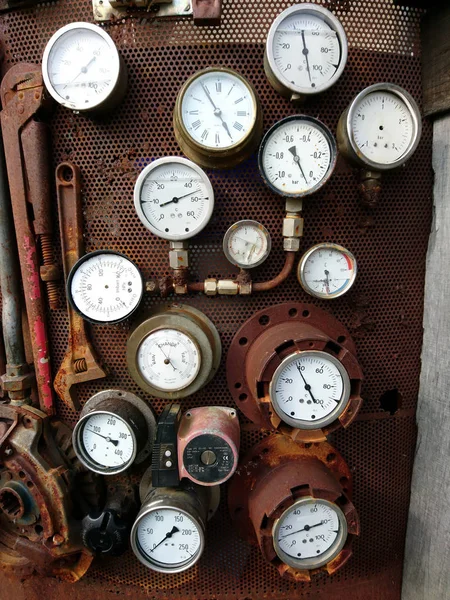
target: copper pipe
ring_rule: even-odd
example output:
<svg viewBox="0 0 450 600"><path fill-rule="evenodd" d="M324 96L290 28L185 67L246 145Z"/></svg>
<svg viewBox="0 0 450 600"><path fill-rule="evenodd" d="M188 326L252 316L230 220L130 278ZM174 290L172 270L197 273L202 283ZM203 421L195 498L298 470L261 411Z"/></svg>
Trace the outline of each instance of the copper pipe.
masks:
<svg viewBox="0 0 450 600"><path fill-rule="evenodd" d="M194 283L189 283L188 286L188 291L191 292L203 292L204 290L204 282L198 282Z"/></svg>
<svg viewBox="0 0 450 600"><path fill-rule="evenodd" d="M274 279L264 282L254 283L252 287L252 291L265 291L273 289L285 281L292 271L295 261L296 253L291 251L286 252L285 264L282 270Z"/></svg>

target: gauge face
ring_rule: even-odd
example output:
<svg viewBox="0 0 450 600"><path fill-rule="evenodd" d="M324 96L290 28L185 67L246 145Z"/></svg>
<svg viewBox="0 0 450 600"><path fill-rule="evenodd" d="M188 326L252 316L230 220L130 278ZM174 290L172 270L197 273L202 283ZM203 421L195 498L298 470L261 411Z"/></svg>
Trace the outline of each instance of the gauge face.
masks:
<svg viewBox="0 0 450 600"><path fill-rule="evenodd" d="M323 186L333 172L337 157L336 143L331 133L326 126L316 119L301 115L286 118L274 125L267 133L262 142L259 153L259 166L261 174L266 183L277 193L286 196L300 197L313 193Z"/></svg>
<svg viewBox="0 0 450 600"><path fill-rule="evenodd" d="M143 170L136 183L134 195L135 208L140 219L145 226L156 235L165 239L177 241L191 238L200 232L208 223L212 214L214 205L214 193L210 182L205 172L189 160L176 157L169 157L155 160Z"/></svg>
<svg viewBox="0 0 450 600"><path fill-rule="evenodd" d="M149 333L139 346L137 356L137 365L140 372L145 381L155 388L164 391L179 391L189 386L195 381L201 366L201 358L199 348L193 339L179 330L167 328L162 328Z"/></svg>
<svg viewBox="0 0 450 600"><path fill-rule="evenodd" d="M236 223L229 228L224 237L223 247L225 255L230 262L235 265L242 268L253 268L263 263L267 258L270 252L271 246L270 236L265 227L255 221L245 220Z"/></svg>
<svg viewBox="0 0 450 600"><path fill-rule="evenodd" d="M78 435L78 442L86 462L94 467L100 467L102 472L109 470L115 472L123 470L133 462L136 452L134 436L128 424L120 417L112 413L98 412L90 415L85 419Z"/></svg>
<svg viewBox="0 0 450 600"><path fill-rule="evenodd" d="M106 100L113 91L119 77L120 65L120 59L114 43L107 33L98 27L87 23L74 23L64 27L54 34L48 43L44 53L43 64L43 74L46 87L54 99L61 104L77 110L88 110L94 108Z"/></svg>
<svg viewBox="0 0 450 600"><path fill-rule="evenodd" d="M246 80L233 71L222 69L217 71L209 69L194 76L184 91L181 103L181 117L185 132L191 140L201 147L210 149L213 154L215 150L222 150L236 146L249 136L255 126L257 114L257 102L254 92Z"/></svg>
<svg viewBox="0 0 450 600"><path fill-rule="evenodd" d="M298 429L318 429L331 423L344 411L350 396L350 382L347 372L340 362L333 356L325 352L317 351L299 351L285 358L276 370L271 381L269 393L275 411L284 422Z"/></svg>
<svg viewBox="0 0 450 600"><path fill-rule="evenodd" d="M291 91L303 94L309 94L320 93L335 83L340 76L345 66L347 58L347 42L344 30L336 17L326 9L309 5L294 6L282 12L272 25L267 39L266 50L266 56L273 74L282 85Z"/></svg>
<svg viewBox="0 0 450 600"><path fill-rule="evenodd" d="M338 245L325 243L317 245L310 249L302 258L299 264L298 273L299 281L305 291L311 295L319 298L328 299L338 298L350 290L355 280L357 272L357 265L354 256L346 249Z"/></svg>
<svg viewBox="0 0 450 600"><path fill-rule="evenodd" d="M92 322L102 324L119 322L130 316L137 308L142 298L144 289L142 277L138 269L129 259L122 255L114 252L99 251L87 255L78 261L74 266L68 277L67 287L69 300L74 309L84 318Z"/></svg>
<svg viewBox="0 0 450 600"><path fill-rule="evenodd" d="M304 569L313 569L324 565L337 556L345 544L347 536L347 526L345 518L340 508L334 504L325 500L310 498L303 498L296 502L283 513L275 524L273 530L274 549L281 560L293 568Z"/></svg>
<svg viewBox="0 0 450 600"><path fill-rule="evenodd" d="M140 560L145 564L156 571L179 572L188 568L197 561L203 551L204 539L203 532L196 520L185 512L175 508L161 508L147 513L140 519L134 532L135 539L134 550Z"/></svg>

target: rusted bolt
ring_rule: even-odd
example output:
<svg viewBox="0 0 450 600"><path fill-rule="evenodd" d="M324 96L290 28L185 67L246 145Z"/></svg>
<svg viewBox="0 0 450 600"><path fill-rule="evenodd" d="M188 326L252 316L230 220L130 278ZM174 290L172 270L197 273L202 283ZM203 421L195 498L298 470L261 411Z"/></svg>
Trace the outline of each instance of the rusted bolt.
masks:
<svg viewBox="0 0 450 600"><path fill-rule="evenodd" d="M24 110L24 106L20 104L20 105L17 106L17 111L19 114L23 114Z"/></svg>
<svg viewBox="0 0 450 600"><path fill-rule="evenodd" d="M56 546L59 546L63 544L65 540L64 536L63 536L60 534L55 534L52 539L52 543Z"/></svg>

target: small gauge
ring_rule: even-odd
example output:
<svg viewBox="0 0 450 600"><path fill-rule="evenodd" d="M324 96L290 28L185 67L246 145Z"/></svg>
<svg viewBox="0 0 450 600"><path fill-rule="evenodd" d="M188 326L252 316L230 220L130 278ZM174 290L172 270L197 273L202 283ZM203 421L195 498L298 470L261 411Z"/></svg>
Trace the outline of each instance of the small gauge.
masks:
<svg viewBox="0 0 450 600"><path fill-rule="evenodd" d="M67 293L69 301L74 310L85 319L95 324L111 324L119 322L129 317L138 307L142 299L144 291L144 284L142 276L135 264L122 254L106 250L99 250L83 256L73 267L67 281Z"/></svg>
<svg viewBox="0 0 450 600"><path fill-rule="evenodd" d="M251 220L242 220L232 225L227 231L224 237L223 244L223 248L225 255L230 262L238 267L247 269L256 267L262 264L267 258L271 249L271 240L270 235L266 228L258 222Z"/></svg>
<svg viewBox="0 0 450 600"><path fill-rule="evenodd" d="M252 85L238 73L228 68L216 67L199 71L187 80L177 97L174 115L174 127L177 140L184 154L202 166L212 168L221 167L231 167L248 158L258 145L262 134L262 114L258 98Z"/></svg>
<svg viewBox="0 0 450 600"><path fill-rule="evenodd" d="M337 159L337 148L335 140L331 132L325 125L315 118L303 115L295 115L286 118L275 124L265 135L260 147L258 160L260 172L266 184L275 192L283 196L301 197L314 193L326 183L333 173Z"/></svg>
<svg viewBox="0 0 450 600"><path fill-rule="evenodd" d="M316 569L328 563L340 553L345 544L347 537L347 525L345 517L340 508L335 504L325 500L306 497L298 500L287 509L274 524L272 532L275 550L279 558L286 564L296 569Z"/></svg>
<svg viewBox="0 0 450 600"><path fill-rule="evenodd" d="M421 117L417 104L408 92L396 85L389 83L381 83L370 86L358 94L340 118L338 129L338 138L339 148L345 156L360 166L378 171L393 169L400 166L413 154L420 140L421 132Z"/></svg>
<svg viewBox="0 0 450 600"><path fill-rule="evenodd" d="M345 67L347 59L347 40L345 32L339 20L328 10L315 4L305 3L292 6L281 13L272 24L267 38L264 65L267 78L276 91L292 100L298 100L311 95L320 93L328 89L337 82Z"/></svg>
<svg viewBox="0 0 450 600"><path fill-rule="evenodd" d="M42 69L45 86L50 94L59 104L76 111L104 110L109 109L121 101L126 91L127 81L126 68L111 37L100 27L85 22L78 22L64 26L55 33L48 42L44 52Z"/></svg>
<svg viewBox="0 0 450 600"><path fill-rule="evenodd" d="M181 241L197 235L208 223L212 215L214 204L214 194L212 186L205 172L199 167L187 159L176 157L166 157L154 161L142 171L135 185L134 198L135 207L138 215L143 224L154 234L171 241Z"/></svg>
<svg viewBox="0 0 450 600"><path fill-rule="evenodd" d="M149 458L152 448L156 427L156 423L151 409L139 398L133 394L120 390L106 390L96 394L87 401L82 410L79 420L74 429L73 436L73 445L76 453L81 462L90 470L105 475L114 475L128 469L134 462L139 463Z"/></svg>
<svg viewBox="0 0 450 600"><path fill-rule="evenodd" d="M349 291L355 282L357 271L356 259L350 251L336 244L324 243L314 246L305 253L300 261L297 274L300 284L307 293L318 298L327 299L332 299L340 297Z"/></svg>
<svg viewBox="0 0 450 600"><path fill-rule="evenodd" d="M274 373L269 388L269 395L275 411L282 421L296 428L303 429L315 429L322 428L335 421L345 409L350 397L350 380L347 372L339 360L326 351L297 351L284 358Z"/></svg>

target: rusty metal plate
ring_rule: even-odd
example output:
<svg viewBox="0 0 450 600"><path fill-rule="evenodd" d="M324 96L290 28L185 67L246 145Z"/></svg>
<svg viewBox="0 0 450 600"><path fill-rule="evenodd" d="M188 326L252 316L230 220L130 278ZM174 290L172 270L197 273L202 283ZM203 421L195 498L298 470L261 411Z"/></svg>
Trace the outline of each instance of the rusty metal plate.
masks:
<svg viewBox="0 0 450 600"><path fill-rule="evenodd" d="M415 435L414 417L419 381L425 260L432 206L431 127L425 122L421 144L409 164L397 174L385 176L380 204L372 214L358 204L357 175L341 158L330 182L317 195L304 201L305 234L303 249L328 240L348 247L358 259L359 274L351 293L330 303L314 299L316 306L328 310L348 328L356 343L358 358L364 371L363 406L357 421L348 430L336 432L331 441L346 458L354 474L354 503L361 517L361 537L355 542L353 559L334 576L299 585L282 581L255 550L236 538L224 503L210 526L207 551L196 569L170 577L148 571L129 553L121 558L96 562L82 583L85 598L96 598L104 590L124 590L134 598L141 592L149 598L228 599L314 597L341 598L345 587L345 598L399 598L403 553ZM190 19L152 21L147 13L105 26L115 40L129 70L130 88L123 105L101 122L57 108L52 121L54 167L64 160L72 160L82 170L86 250L109 248L129 255L149 278L167 275L167 245L143 228L133 208L133 185L141 169L153 158L180 153L172 130L172 115L177 91L192 72L211 65L234 67L254 84L263 105L265 130L280 119L297 112L290 103L276 94L264 77L263 65L264 39L275 16L292 3L288 0L224 0L224 12L221 27L195 27ZM419 10L395 5L392 0L336 0L319 2L337 13L349 37L349 59L341 80L324 95L306 105L303 112L323 120L335 134L340 114L360 89L380 81L392 81L406 88L421 103ZM245 218L258 220L272 233L273 253L255 280L275 277L284 263L281 234L284 203L264 186L254 157L231 171L209 172L216 196L215 215L206 230L192 242L192 275L229 277L234 271L222 255L222 235L233 222ZM84 0L59 0L2 17L0 27L7 68L18 61L40 62L45 43L59 27L75 20L93 21L91 3ZM311 302L293 275L277 290L248 297L189 297L186 302L205 312L219 329L225 353L237 328L256 311L284 301ZM108 379L79 385L80 404L105 387L123 387L145 398L159 415L165 403L142 392L126 372L125 349L128 327L93 327L93 343L112 372ZM183 409L209 404L230 405L224 362L214 380L199 393L183 401ZM50 314L53 366L56 372L67 348L67 317L63 309ZM243 433L242 448L244 452L262 436L249 426ZM60 416L73 425L77 415L60 405ZM147 308L157 300L146 299Z"/></svg>

